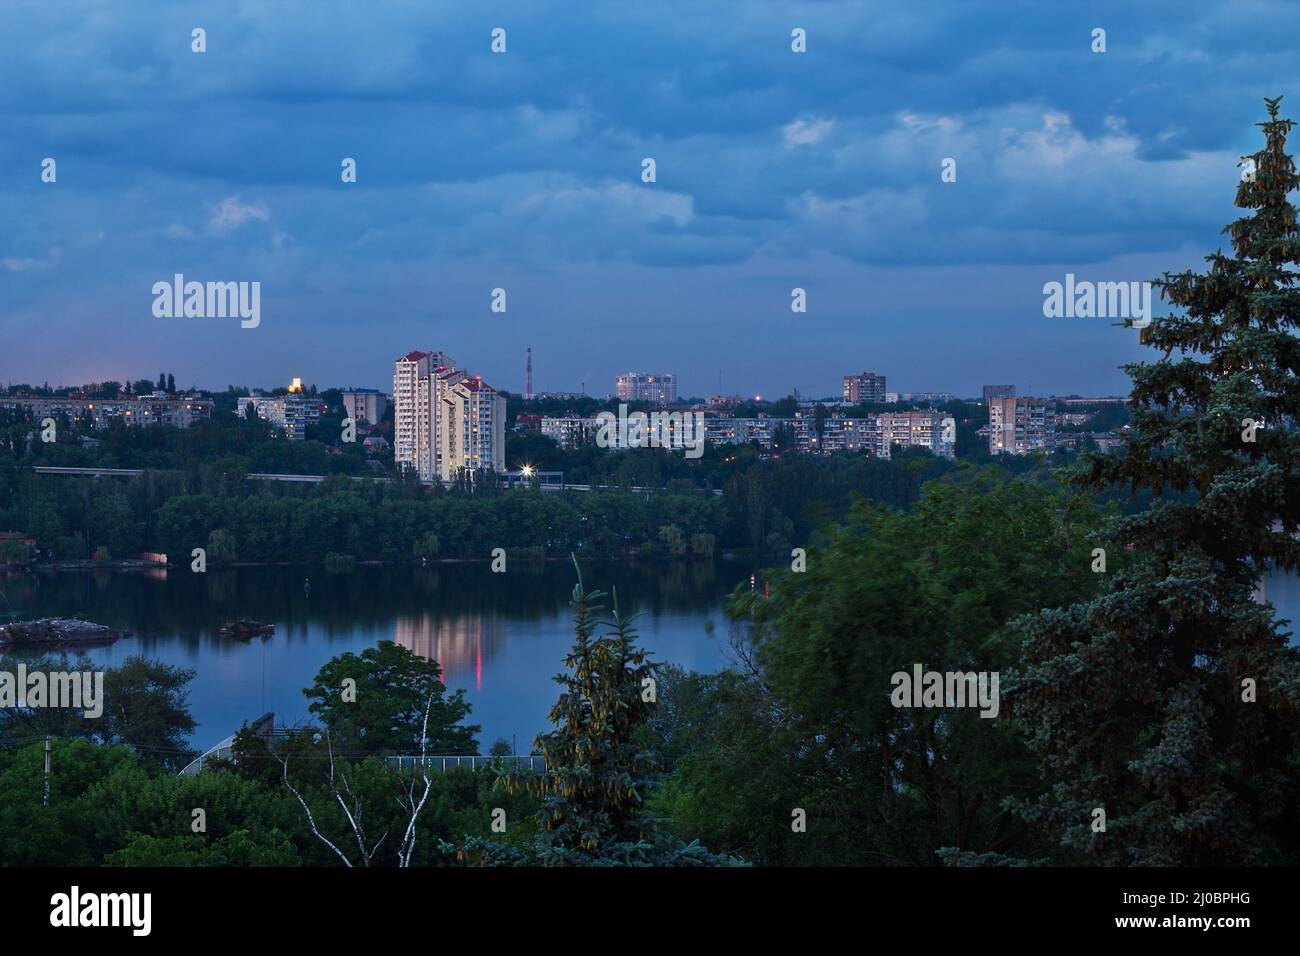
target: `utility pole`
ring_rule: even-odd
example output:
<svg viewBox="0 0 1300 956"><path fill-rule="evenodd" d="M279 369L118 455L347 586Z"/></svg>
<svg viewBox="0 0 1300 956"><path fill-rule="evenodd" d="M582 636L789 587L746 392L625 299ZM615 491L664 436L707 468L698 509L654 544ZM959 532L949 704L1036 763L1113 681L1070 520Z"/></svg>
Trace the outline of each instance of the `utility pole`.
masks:
<svg viewBox="0 0 1300 956"><path fill-rule="evenodd" d="M45 739L44 766L44 784L43 805L48 806L49 802L50 786L51 760L51 736L47 735Z"/></svg>

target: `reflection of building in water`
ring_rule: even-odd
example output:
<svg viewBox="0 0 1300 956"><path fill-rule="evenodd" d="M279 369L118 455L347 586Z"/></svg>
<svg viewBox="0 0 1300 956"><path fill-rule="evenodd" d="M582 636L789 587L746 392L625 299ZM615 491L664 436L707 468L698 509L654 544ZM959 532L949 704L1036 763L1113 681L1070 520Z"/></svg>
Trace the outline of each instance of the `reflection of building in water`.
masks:
<svg viewBox="0 0 1300 956"><path fill-rule="evenodd" d="M397 617L394 627L396 643L423 657L436 660L442 669L444 683L451 685L470 685L481 688L484 663L494 655L505 636L505 624L498 615L464 615L452 618L437 618L432 614L427 613L414 617Z"/></svg>

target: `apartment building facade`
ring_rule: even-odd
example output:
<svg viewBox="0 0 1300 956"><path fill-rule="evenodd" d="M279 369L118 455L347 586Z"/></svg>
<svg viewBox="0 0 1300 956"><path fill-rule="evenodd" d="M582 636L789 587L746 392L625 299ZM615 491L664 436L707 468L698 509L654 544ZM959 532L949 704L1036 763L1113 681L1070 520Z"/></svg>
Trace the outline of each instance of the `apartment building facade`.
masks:
<svg viewBox="0 0 1300 956"><path fill-rule="evenodd" d="M571 415L551 417L541 417L540 434L553 440L561 449L570 450L594 443L598 423L595 419Z"/></svg>
<svg viewBox="0 0 1300 956"><path fill-rule="evenodd" d="M893 445L925 447L938 457L955 459L955 419L940 412L923 409L852 418L827 416L818 435L815 415L802 415L794 418L706 416L704 420L705 444L716 446L757 444L765 450L772 450L779 431L784 428L792 445L788 450L806 454L831 454L841 451L866 452L888 458ZM595 417L566 416L542 418L541 433L557 442L561 448L568 449L594 444L601 422ZM610 448L621 447L616 441Z"/></svg>
<svg viewBox="0 0 1300 956"><path fill-rule="evenodd" d="M394 413L393 449L395 461L399 467L409 468L417 472L422 480L432 480L434 475L433 450L435 443L436 408L432 405L430 377L455 365L446 353L435 351L413 351L395 360L392 397Z"/></svg>
<svg viewBox="0 0 1300 956"><path fill-rule="evenodd" d="M358 388L346 390L341 394L346 416L356 422L371 425L377 425L383 418L388 406L388 396L376 389Z"/></svg>
<svg viewBox="0 0 1300 956"><path fill-rule="evenodd" d="M1055 441L1055 400L1027 396L996 397L989 401L989 454L1026 454L1038 451L1050 450Z"/></svg>
<svg viewBox="0 0 1300 956"><path fill-rule="evenodd" d="M796 449L802 454L831 454L841 451L875 451L878 445L878 428L876 416L870 416L854 418L829 416L823 420L821 434L817 434L816 415L801 414L791 420L776 420L786 422L792 430Z"/></svg>
<svg viewBox="0 0 1300 956"><path fill-rule="evenodd" d="M451 376L445 376L438 380L445 383L439 390L440 411L439 416L440 435L435 457L438 476L444 481L454 480L463 470L473 473L483 470L504 471L506 401L504 397L480 378L461 375L450 381Z"/></svg>
<svg viewBox="0 0 1300 956"><path fill-rule="evenodd" d="M394 456L399 466L414 470L422 481L453 480L462 469L504 471L506 399L480 378L456 367L451 357L441 351L413 351L395 361L393 382Z"/></svg>
<svg viewBox="0 0 1300 956"><path fill-rule="evenodd" d="M896 412L883 413L877 416L877 456L884 458L890 458L893 445L926 448L937 457L955 459L956 427L955 419L939 411L927 410L905 410Z"/></svg>
<svg viewBox="0 0 1300 956"><path fill-rule="evenodd" d="M325 406L320 399L307 395L299 389L282 396L268 396L257 394L237 399L236 414L246 418L250 405L257 417L268 423L290 441L305 441L307 426L319 422Z"/></svg>
<svg viewBox="0 0 1300 956"><path fill-rule="evenodd" d="M128 426L144 426L158 424L186 429L196 421L212 419L213 402L201 397L155 393L151 395L117 399L94 399L63 396L36 397L0 396L0 409L28 411L37 423L46 418L88 419L95 428L103 429L118 421Z"/></svg>
<svg viewBox="0 0 1300 956"><path fill-rule="evenodd" d="M765 417L749 418L725 417L710 417L705 419L705 444L724 445L744 445L756 443L765 449L771 449L776 430L782 423L789 425L791 420Z"/></svg>
<svg viewBox="0 0 1300 956"><path fill-rule="evenodd" d="M645 401L661 405L674 404L677 400L677 388L675 373L657 374L647 374L630 372L618 376L616 382L616 395L622 401Z"/></svg>
<svg viewBox="0 0 1300 956"><path fill-rule="evenodd" d="M982 389L982 400L986 403L997 398L1003 398L1014 397L1016 394L1016 385L984 385Z"/></svg>
<svg viewBox="0 0 1300 956"><path fill-rule="evenodd" d="M882 403L887 401L886 382L886 377L872 372L865 372L859 375L846 375L843 379L843 401L847 404L853 405L865 403Z"/></svg>

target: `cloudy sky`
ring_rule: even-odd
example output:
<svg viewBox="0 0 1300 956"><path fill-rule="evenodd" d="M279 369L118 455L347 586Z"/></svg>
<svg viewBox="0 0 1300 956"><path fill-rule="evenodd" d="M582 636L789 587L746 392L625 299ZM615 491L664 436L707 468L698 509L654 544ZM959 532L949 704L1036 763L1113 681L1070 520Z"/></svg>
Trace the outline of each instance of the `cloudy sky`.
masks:
<svg viewBox="0 0 1300 956"><path fill-rule="evenodd" d="M1300 4L1289 2L890 3L667 0L497 3L294 0L175 4L145 0L4 0L0 27L0 381L63 383L175 373L179 384L272 386L298 376L321 385L390 386L393 357L415 348L443 349L500 388L522 390L525 347L533 346L536 389L609 392L618 371L677 371L683 393L835 394L845 372L887 373L891 389L977 392L982 383L1016 383L1024 393L1114 393L1126 387L1119 365L1143 356L1133 334L1102 319L1045 319L1042 284L1065 279L1140 280L1192 266L1224 241L1242 154L1257 149L1263 97L1289 94L1282 112L1300 119ZM261 326L247 330L231 319L155 318L151 286L178 273L189 279L261 282ZM791 288L807 289L807 313L791 313ZM343 157L357 160L357 183L340 182ZM492 28L506 29L506 53L490 51ZM489 310L495 287L507 290L507 313ZM793 28L806 29L807 53L791 52ZM655 158L657 182L641 182L642 158ZM43 158L57 160L57 182L41 182ZM193 28L206 29L207 52L191 52ZM957 160L957 182L941 182L941 162ZM1091 52L1096 27L1106 30L1106 53Z"/></svg>

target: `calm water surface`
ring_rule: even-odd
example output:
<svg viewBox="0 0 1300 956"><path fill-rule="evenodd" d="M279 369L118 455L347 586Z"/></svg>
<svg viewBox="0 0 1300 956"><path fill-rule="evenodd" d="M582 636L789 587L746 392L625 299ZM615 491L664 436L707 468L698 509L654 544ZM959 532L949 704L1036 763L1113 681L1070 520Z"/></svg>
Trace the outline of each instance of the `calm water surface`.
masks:
<svg viewBox="0 0 1300 956"><path fill-rule="evenodd" d="M484 752L495 739L516 737L520 752L527 752L535 734L549 728L546 715L560 688L552 681L573 638L568 602L575 579L571 563L559 561L511 564L508 573L491 573L488 562L441 564L425 568L360 566L345 574L328 574L318 568L245 567L194 574L184 567L142 572L69 572L0 578L0 620L46 616L78 616L137 635L85 653L97 664L112 665L136 653L198 671L190 693L191 712L198 723L191 745L203 750L268 710L289 724L309 717L302 691L329 658L390 639L440 663L449 688L465 688ZM608 592L615 586L624 612L644 612L638 623L641 644L661 660L708 672L726 664L723 604L734 585L749 578L749 567L723 562L713 564L584 565L586 587ZM225 620L249 617L277 627L273 636L243 641L220 637L216 630Z"/></svg>
<svg viewBox="0 0 1300 956"><path fill-rule="evenodd" d="M137 635L85 653L96 664L112 665L135 653L197 670L189 701L198 726L191 745L203 750L268 710L288 724L309 718L302 692L329 657L392 640L440 663L449 688L465 688L484 751L496 738L515 739L525 753L535 734L549 727L545 717L559 690L553 680L573 639L568 601L575 577L567 561L511 565L509 573L493 574L485 563L442 564L426 568L361 566L346 574L326 574L322 569L247 567L193 574L184 568L143 572L70 572L0 578L0 619L77 615ZM624 611L639 612L640 642L660 659L700 671L715 671L727 663L724 602L734 585L749 578L748 566L720 564L599 565L583 568L588 588L617 589ZM1300 578L1275 572L1264 577L1259 593L1276 606L1279 616L1300 623ZM277 626L274 635L240 642L216 634L222 621L244 616Z"/></svg>

